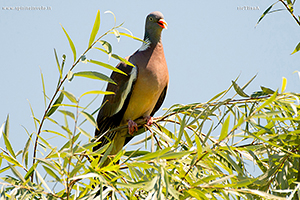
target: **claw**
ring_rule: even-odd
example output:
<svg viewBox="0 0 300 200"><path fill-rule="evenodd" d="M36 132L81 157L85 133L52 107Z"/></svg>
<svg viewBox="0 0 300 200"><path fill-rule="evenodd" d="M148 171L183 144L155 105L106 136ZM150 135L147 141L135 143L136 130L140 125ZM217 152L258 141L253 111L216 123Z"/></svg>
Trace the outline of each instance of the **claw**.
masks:
<svg viewBox="0 0 300 200"><path fill-rule="evenodd" d="M146 124L149 126L151 126L152 125L154 121L154 117L150 116L148 116L144 118L146 120Z"/></svg>
<svg viewBox="0 0 300 200"><path fill-rule="evenodd" d="M138 131L138 127L136 123L132 120L128 120L128 126L129 134L132 135L134 135L132 134L136 131Z"/></svg>

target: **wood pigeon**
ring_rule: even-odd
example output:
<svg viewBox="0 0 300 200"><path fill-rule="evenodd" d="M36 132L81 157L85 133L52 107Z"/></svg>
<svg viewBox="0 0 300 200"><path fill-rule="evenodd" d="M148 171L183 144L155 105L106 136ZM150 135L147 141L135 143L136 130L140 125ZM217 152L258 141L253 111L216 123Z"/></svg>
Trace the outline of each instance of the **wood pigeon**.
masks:
<svg viewBox="0 0 300 200"><path fill-rule="evenodd" d="M151 125L153 121L153 116L161 106L165 98L167 90L169 78L168 71L161 39L161 34L162 30L167 28L167 24L162 13L157 11L151 13L146 17L144 41L145 41L139 49L133 54L125 59L132 63L136 67L133 67L122 62L120 62L116 67L127 74L127 76L120 73L114 72L111 75L111 79L115 81L117 84L108 83L106 91L111 91L116 94L110 95L105 95L97 119L97 128L95 131L95 136L101 143L92 149L95 151L111 141L113 141L113 148L110 154L113 155L118 153L132 138L133 133L138 130L137 124L133 121L140 118L145 119L148 125ZM127 124L128 124L128 130L124 129L120 131L108 132L109 130Z"/></svg>

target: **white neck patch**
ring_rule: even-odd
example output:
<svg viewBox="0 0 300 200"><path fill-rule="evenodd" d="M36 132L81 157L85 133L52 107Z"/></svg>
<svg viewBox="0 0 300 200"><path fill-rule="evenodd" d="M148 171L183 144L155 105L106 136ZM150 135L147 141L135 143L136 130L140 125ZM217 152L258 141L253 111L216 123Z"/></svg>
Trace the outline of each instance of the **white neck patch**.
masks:
<svg viewBox="0 0 300 200"><path fill-rule="evenodd" d="M151 42L149 38L146 38L145 42L143 42L142 46L137 50L139 51L144 51L150 47Z"/></svg>

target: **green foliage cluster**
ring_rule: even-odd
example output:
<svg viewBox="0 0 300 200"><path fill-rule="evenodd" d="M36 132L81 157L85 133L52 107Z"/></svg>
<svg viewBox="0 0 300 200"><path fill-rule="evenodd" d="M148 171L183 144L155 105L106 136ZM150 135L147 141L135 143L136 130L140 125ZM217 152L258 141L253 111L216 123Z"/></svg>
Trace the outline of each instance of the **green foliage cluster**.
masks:
<svg viewBox="0 0 300 200"><path fill-rule="evenodd" d="M59 74L59 80L53 96L49 98L46 94L42 73L42 78L46 110L41 120L37 119L32 110L32 114L37 130L28 133L29 137L22 150L14 151L9 138L9 116L0 129L6 147L0 147L1 180L0 199L77 199L83 200L94 199L95 194L100 191L99 199L243 199L298 199L300 195L300 135L300 115L299 94L285 92L287 79L283 78L281 90L274 91L265 87L249 96L244 90L255 77L241 88L235 79L229 88L219 93L207 102L184 105L177 104L166 110L163 116L156 118L153 126L149 127L142 122L137 122L144 126L136 134L140 134L146 131L145 137L133 145L145 145L145 149L138 148L134 151L121 150L117 155L109 155L113 144L108 144L95 152L91 151L98 141L81 126L87 121L96 126L94 115L99 109L90 113L87 108L90 104L83 106L79 105L81 98L86 95L109 94L102 91L89 91L77 97L63 87L65 82L78 76L110 82L114 82L108 77L98 72L88 71L75 72L75 66L81 62L88 62L122 73L122 72L106 63L86 58L86 53L93 48L123 62L128 62L112 53L112 46L102 38L108 34L114 34L119 40L122 35L137 39L129 34L120 32L121 25L112 28L96 39L100 24L100 14L98 11L87 48L78 59L74 43L63 27L73 53L74 62L68 72L64 73L65 55L59 60L55 50L55 56ZM60 147L50 143L43 135L51 133L67 142ZM52 123L61 130L43 128L45 122ZM55 120L58 112L64 116L63 122ZM33 162L30 164L29 148L33 149ZM229 91L235 91L233 97L227 98ZM82 144L81 137L88 138L88 142ZM110 157L110 162L105 166L101 165ZM79 124L79 116L85 120ZM73 131L70 126L70 120L74 125ZM11 175L7 175L7 170L11 170ZM254 173L253 168L261 173ZM116 129L128 128L124 126ZM38 151L46 153L40 155Z"/></svg>

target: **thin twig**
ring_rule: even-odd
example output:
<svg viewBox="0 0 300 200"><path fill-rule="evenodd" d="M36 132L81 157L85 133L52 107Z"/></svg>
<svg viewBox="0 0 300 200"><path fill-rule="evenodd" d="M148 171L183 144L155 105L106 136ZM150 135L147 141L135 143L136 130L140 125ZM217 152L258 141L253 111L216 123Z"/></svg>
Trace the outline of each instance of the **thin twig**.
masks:
<svg viewBox="0 0 300 200"><path fill-rule="evenodd" d="M282 3L290 13L293 17L299 26L300 26L300 22L290 9L286 3L282 0L278 0L281 2L282 2Z"/></svg>

